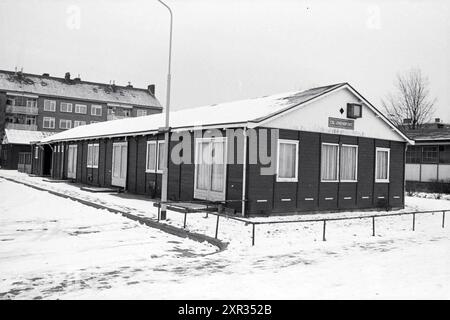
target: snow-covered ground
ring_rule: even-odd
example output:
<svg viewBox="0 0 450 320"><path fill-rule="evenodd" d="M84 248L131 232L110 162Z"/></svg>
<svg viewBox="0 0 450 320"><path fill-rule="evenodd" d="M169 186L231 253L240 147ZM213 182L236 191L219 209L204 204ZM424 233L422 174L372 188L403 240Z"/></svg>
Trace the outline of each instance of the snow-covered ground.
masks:
<svg viewBox="0 0 450 320"><path fill-rule="evenodd" d="M255 247L250 246L251 227L227 218L220 219L219 238L230 243L228 249L217 254L212 246L168 235L109 212L90 207L1 179L5 176L148 217L156 218L156 210L147 198L120 194L94 194L82 191L74 184L44 182L43 178L33 177L12 171L0 171L0 298L7 298L176 298L183 299L212 298L235 299L283 298L287 299L310 298L450 298L450 226L441 228L442 214L425 214L416 216L416 231L412 231L412 216L376 218L376 236L372 238L372 223L370 219L328 222L327 227L327 242L322 241L322 223L284 224L257 226ZM189 214L188 230L214 235L215 217L202 214ZM450 209L450 201L407 197L407 211L416 210ZM182 227L183 215L169 211L166 223ZM290 216L276 219L294 219ZM450 212L447 219L450 224Z"/></svg>

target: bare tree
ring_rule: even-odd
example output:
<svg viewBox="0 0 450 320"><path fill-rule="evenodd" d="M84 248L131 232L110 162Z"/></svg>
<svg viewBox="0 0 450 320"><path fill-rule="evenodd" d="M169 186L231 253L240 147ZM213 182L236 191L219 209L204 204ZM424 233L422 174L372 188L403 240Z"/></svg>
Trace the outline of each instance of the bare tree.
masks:
<svg viewBox="0 0 450 320"><path fill-rule="evenodd" d="M388 117L395 125L404 127L410 129L418 129L421 125L430 121L433 115L436 98L430 97L429 86L429 82L427 78L423 76L420 69L413 69L402 75L397 75L397 80L396 87L397 91L393 94L388 94L386 100L382 100L382 104Z"/></svg>

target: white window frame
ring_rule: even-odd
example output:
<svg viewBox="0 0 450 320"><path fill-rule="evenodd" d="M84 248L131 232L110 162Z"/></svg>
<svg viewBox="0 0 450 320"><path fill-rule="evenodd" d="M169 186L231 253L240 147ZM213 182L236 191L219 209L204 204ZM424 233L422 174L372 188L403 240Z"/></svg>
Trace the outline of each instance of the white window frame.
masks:
<svg viewBox="0 0 450 320"><path fill-rule="evenodd" d="M102 105L94 104L92 104L91 107L91 115L94 116L102 116ZM96 114L98 113L93 111L95 110L100 110L100 114Z"/></svg>
<svg viewBox="0 0 450 320"><path fill-rule="evenodd" d="M85 104L75 104L75 113L80 114L87 114L87 105ZM84 112L80 112L80 108L82 108L82 106L85 110Z"/></svg>
<svg viewBox="0 0 450 320"><path fill-rule="evenodd" d="M65 102L61 102L60 105L60 112L67 113L72 113L73 108L73 104L71 103ZM63 109L63 105L66 105L67 109L67 111L64 111Z"/></svg>
<svg viewBox="0 0 450 320"><path fill-rule="evenodd" d="M160 152L161 148L160 145L165 143L165 141L163 140L158 140L157 153L156 171L156 173L161 174L163 173L163 170L160 170L159 167ZM164 150L163 151L164 153Z"/></svg>
<svg viewBox="0 0 450 320"><path fill-rule="evenodd" d="M158 153L157 151L158 147L157 142L156 140L150 140L152 141L147 141L146 158L146 173L155 173L157 168L157 157ZM149 168L149 161L148 157L149 149L149 145L155 145L155 157L153 161L154 163L154 168L152 169Z"/></svg>
<svg viewBox="0 0 450 320"><path fill-rule="evenodd" d="M72 128L72 120L64 119L60 119L59 122L59 129L65 129L63 130L70 129ZM63 128L61 125L62 121L63 122L67 123L65 124L70 123L70 127L69 128L65 127Z"/></svg>
<svg viewBox="0 0 450 320"><path fill-rule="evenodd" d="M320 176L321 182L326 183L338 183L340 178L340 147L339 143L333 143L323 142L321 143L320 154ZM322 175L322 169L321 171L323 158L322 156L323 150L323 145L329 145L336 146L338 147L337 154L337 169L336 180L323 180Z"/></svg>
<svg viewBox="0 0 450 320"><path fill-rule="evenodd" d="M277 146L277 162L276 181L279 182L298 182L298 171L299 151L299 141L297 140L282 139L278 139ZM279 152L280 148L280 144L290 144L295 145L295 175L293 178L289 178L279 177L280 154Z"/></svg>
<svg viewBox="0 0 450 320"><path fill-rule="evenodd" d="M92 144L88 144L87 163L87 168L98 168L99 156L99 145L98 143L94 143ZM97 150L96 155L97 158L95 162L94 160L95 155L93 150Z"/></svg>
<svg viewBox="0 0 450 320"><path fill-rule="evenodd" d="M44 99L44 111L51 112L56 112L56 100L54 100Z"/></svg>
<svg viewBox="0 0 450 320"><path fill-rule="evenodd" d="M73 124L73 128L80 126L86 125L87 124L86 121L82 120L74 120Z"/></svg>
<svg viewBox="0 0 450 320"><path fill-rule="evenodd" d="M339 178L340 182L358 182L358 167L359 163L358 162L359 154L359 150L358 145L342 144L339 149L339 171ZM347 147L356 148L356 161L355 176L355 180L347 180L341 179L340 164L341 166L341 157L342 147Z"/></svg>
<svg viewBox="0 0 450 320"><path fill-rule="evenodd" d="M378 147L376 147L375 158L375 182L378 183L388 183L391 181L389 180L390 174L390 148ZM378 165L377 160L378 162L377 155L379 151L388 153L387 166L387 179L379 179L377 178L378 174Z"/></svg>
<svg viewBox="0 0 450 320"><path fill-rule="evenodd" d="M43 117L43 128L48 129L55 129L56 122L54 117ZM50 124L54 124L51 126L45 126L45 123L46 121L50 123Z"/></svg>

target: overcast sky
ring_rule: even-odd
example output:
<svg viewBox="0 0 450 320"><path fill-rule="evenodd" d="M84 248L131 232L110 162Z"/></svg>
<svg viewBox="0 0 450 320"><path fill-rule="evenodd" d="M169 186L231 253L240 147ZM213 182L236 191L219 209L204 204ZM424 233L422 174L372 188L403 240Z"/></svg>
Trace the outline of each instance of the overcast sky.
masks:
<svg viewBox="0 0 450 320"><path fill-rule="evenodd" d="M340 82L348 82L374 104L380 107L380 99L393 89L396 74L417 66L429 77L432 94L438 98L436 116L450 121L450 1L294 1L166 0L174 12L174 29L172 107L176 109L216 103L289 91ZM168 43L168 12L155 0L0 0L0 69L14 70L15 66L24 68L24 72L62 76L68 71L86 80L126 85L130 81L134 86L143 87L155 82L158 98L165 104Z"/></svg>

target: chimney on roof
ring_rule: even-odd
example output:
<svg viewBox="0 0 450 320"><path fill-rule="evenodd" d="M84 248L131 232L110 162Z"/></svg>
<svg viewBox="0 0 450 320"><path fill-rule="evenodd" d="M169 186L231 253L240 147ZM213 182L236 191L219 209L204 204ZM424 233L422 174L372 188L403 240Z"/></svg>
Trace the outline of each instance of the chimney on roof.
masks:
<svg viewBox="0 0 450 320"><path fill-rule="evenodd" d="M113 92L116 92L116 88L115 81L114 79L112 82L111 88Z"/></svg>
<svg viewBox="0 0 450 320"><path fill-rule="evenodd" d="M132 86L131 82L128 82L127 88L128 87L129 88L133 88L133 84Z"/></svg>
<svg viewBox="0 0 450 320"><path fill-rule="evenodd" d="M441 121L441 119L439 118L435 118L435 123L440 123Z"/></svg>
<svg viewBox="0 0 450 320"><path fill-rule="evenodd" d="M149 94L155 95L155 84L151 84L149 85L148 86L148 91L151 93Z"/></svg>
<svg viewBox="0 0 450 320"><path fill-rule="evenodd" d="M77 82L81 82L80 74L79 73L75 79L74 77L74 81Z"/></svg>
<svg viewBox="0 0 450 320"><path fill-rule="evenodd" d="M69 82L70 80L70 72L66 72L65 75L65 81Z"/></svg>
<svg viewBox="0 0 450 320"><path fill-rule="evenodd" d="M47 78L51 75L49 73L43 73L42 76Z"/></svg>

